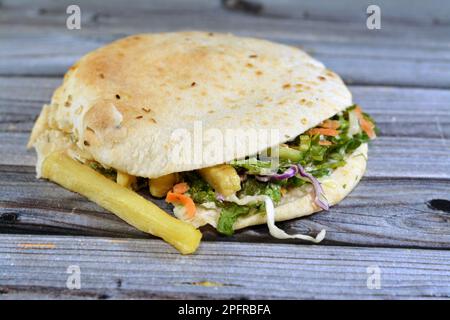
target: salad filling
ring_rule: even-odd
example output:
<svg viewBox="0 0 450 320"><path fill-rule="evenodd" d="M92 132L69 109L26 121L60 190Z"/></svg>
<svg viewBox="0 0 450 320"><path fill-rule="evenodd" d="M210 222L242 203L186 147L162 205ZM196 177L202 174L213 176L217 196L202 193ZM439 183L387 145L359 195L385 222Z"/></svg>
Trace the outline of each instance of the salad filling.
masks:
<svg viewBox="0 0 450 320"><path fill-rule="evenodd" d="M329 210L329 205L318 179L328 176L336 169L345 165L347 157L363 144L376 137L378 132L374 120L357 105L353 105L302 134L278 147L278 160L276 168L270 160L254 156L211 167L187 172L173 173L155 179L147 180L151 195L158 197L165 197L166 201L184 209L184 218L191 219L196 216L196 206L219 209L220 213L216 226L217 232L230 236L234 231L233 226L240 217L265 212L268 227L272 236L282 239L297 238L318 243L325 237L325 230L321 231L315 238L304 235L289 235L275 225L275 208L290 189L311 185L314 192L314 203L323 210ZM111 168L106 170L95 164L90 164L102 173L114 176ZM133 184L142 187L142 180L138 177L138 183Z"/></svg>

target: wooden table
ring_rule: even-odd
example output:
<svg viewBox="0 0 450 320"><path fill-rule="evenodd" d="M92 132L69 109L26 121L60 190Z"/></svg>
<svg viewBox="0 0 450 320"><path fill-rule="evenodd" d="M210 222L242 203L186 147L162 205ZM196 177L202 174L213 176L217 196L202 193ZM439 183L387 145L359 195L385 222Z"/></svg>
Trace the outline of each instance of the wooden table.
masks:
<svg viewBox="0 0 450 320"><path fill-rule="evenodd" d="M366 8L371 1L261 1L236 5L229 1L227 7L218 1L113 1L92 3L88 1L29 1L1 0L0 8L0 298L238 298L308 298L450 298L450 212L443 206L439 211L428 202L434 199L450 200L450 7L439 1L376 1L381 8L382 30L367 30L366 25ZM269 236L265 226L254 227L237 233L231 238L221 236L209 228L204 229L204 240L197 254L183 257L165 243L137 231L96 205L77 195L48 182L35 179L35 152L24 149L31 127L43 104L49 101L52 92L60 83L65 70L85 53L115 39L133 33L175 30L194 29L230 32L264 38L301 47L341 75L350 87L354 97L378 122L382 134L371 146L367 173L358 186L344 201L327 212L279 224L284 230L314 234L323 227L328 231L326 240L320 245L311 245L294 241L276 241ZM66 30L66 6L76 2L82 10L82 30ZM71 266L79 266L81 274L81 289L69 290L66 285ZM379 286L374 281L378 270L380 274Z"/></svg>

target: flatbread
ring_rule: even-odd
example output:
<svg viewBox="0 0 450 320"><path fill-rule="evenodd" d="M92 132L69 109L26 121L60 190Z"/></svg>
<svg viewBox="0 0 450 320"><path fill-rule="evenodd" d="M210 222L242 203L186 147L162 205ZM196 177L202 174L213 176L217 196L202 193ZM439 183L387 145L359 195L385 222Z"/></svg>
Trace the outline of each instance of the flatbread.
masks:
<svg viewBox="0 0 450 320"><path fill-rule="evenodd" d="M49 105L45 107L33 130L30 145L39 144L38 153L41 160L47 151L55 149L44 144L56 144L61 140L46 142L44 137L54 130L59 131L67 143L72 142L70 148L77 157L94 159L104 165L137 176L153 178L174 172L186 171L214 165L253 154L291 139L348 107L352 104L351 94L339 77L300 49L267 41L224 34L200 32L174 32L176 33L143 34L127 37L91 52L79 60L65 75L63 84L56 90ZM277 130L277 138L254 145L249 145L234 152L224 150L221 158L210 157L195 159L199 152L179 152L175 158L172 150L184 150L187 142L174 137L174 132L181 129L195 137L195 123L200 123L204 132L213 129L225 135L227 129L238 128L246 132L253 130ZM220 148L213 138L192 144L217 154Z"/></svg>
<svg viewBox="0 0 450 320"><path fill-rule="evenodd" d="M104 165L132 175L153 178L174 172L188 171L219 164L256 153L289 140L352 105L351 94L340 78L304 52L296 48L267 41L224 34L200 32L174 32L176 33L144 34L127 37L91 52L79 60L65 75L63 84L55 91L50 104L45 105L33 129L29 145L35 147L38 155L37 170L39 177L41 164L46 155L59 150L66 150L71 157L81 161L94 160ZM338 203L356 186L365 171L367 159L367 143L363 145L347 157L347 164L321 180L325 195L330 205ZM275 221L281 221L309 215L321 209L315 205L312 186L290 189L275 209ZM220 150L223 146L213 139L205 139L204 133L212 129L226 137L230 128L238 128L243 136L254 129L258 132L276 130L277 136L237 150ZM220 214L220 210L199 205L194 219L186 219L182 205L174 207L176 216L197 226L208 224L216 226ZM195 136L196 124L201 124L203 139L192 143L192 152L179 152L175 158L172 150L185 150L186 141L173 136L181 128L186 136ZM266 223L264 212L239 218L233 229ZM195 146L202 152L206 150L223 154L221 159L208 157L194 158L199 153Z"/></svg>
<svg viewBox="0 0 450 320"><path fill-rule="evenodd" d="M329 176L319 179L323 188L325 197L330 205L337 204L350 193L359 182L365 171L367 162L367 154L368 150L367 143L363 144L351 154L346 157L346 164L342 167L338 168ZM310 215L321 210L323 210L314 203L314 193L311 185L306 185L301 187L291 189L282 199L279 205L275 209L275 221L283 221ZM174 211L175 215L180 219L188 222L198 227L208 224L216 227L220 214L220 209L206 208L198 204L195 218L189 219L185 214L184 207L176 205ZM238 218L233 227L235 230L254 225L263 224L267 223L265 212L262 212Z"/></svg>

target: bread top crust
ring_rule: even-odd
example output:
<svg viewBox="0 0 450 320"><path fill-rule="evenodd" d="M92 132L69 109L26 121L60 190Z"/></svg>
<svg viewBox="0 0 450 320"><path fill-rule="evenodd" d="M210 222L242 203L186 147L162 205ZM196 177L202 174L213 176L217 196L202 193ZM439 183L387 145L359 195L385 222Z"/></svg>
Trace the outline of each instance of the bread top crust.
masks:
<svg viewBox="0 0 450 320"><path fill-rule="evenodd" d="M50 105L43 111L39 126L33 133L32 142L46 129L55 129L69 135L78 148L102 164L133 175L152 178L170 173L198 169L250 155L293 138L352 104L351 94L339 77L300 49L259 39L239 37L227 34L200 32L175 32L155 34L140 34L121 39L87 54L68 70L63 83L55 92ZM256 131L259 138L263 131L276 130L276 138L264 139L255 144L245 142L245 146L229 151L217 140L217 136L208 138L210 130L227 137L229 129L240 129L238 135ZM208 152L216 154L221 153L221 157L202 156ZM201 126L202 139L198 140L198 131ZM203 153L198 158L198 149Z"/></svg>

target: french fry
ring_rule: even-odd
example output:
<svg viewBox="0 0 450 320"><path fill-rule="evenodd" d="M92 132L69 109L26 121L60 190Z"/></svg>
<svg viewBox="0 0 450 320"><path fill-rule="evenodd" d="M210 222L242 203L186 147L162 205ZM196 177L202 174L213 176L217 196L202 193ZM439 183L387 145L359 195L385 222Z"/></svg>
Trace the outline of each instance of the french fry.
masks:
<svg viewBox="0 0 450 320"><path fill-rule="evenodd" d="M87 166L80 163L61 152L56 152L49 155L44 161L42 165L42 176L70 190L81 194L99 205L112 212L120 218L141 231L149 233L163 239L184 254L193 253L198 247L201 237L201 232L189 224L169 215L154 204L139 195L133 191L122 186L108 179L99 173Z"/></svg>
<svg viewBox="0 0 450 320"><path fill-rule="evenodd" d="M135 186L137 181L136 177L123 172L118 171L117 173L116 182L120 185L124 187L129 189L133 189L133 186Z"/></svg>
<svg viewBox="0 0 450 320"><path fill-rule="evenodd" d="M149 181L149 190L151 195L155 197L165 197L168 191L172 189L173 186L177 183L178 179L178 177L176 173L171 173L157 178L151 179Z"/></svg>
<svg viewBox="0 0 450 320"><path fill-rule="evenodd" d="M240 178L235 169L230 165L226 164L222 164L211 167L205 168L199 170L200 175L218 192L223 195L226 196L233 194L241 189L241 183Z"/></svg>

